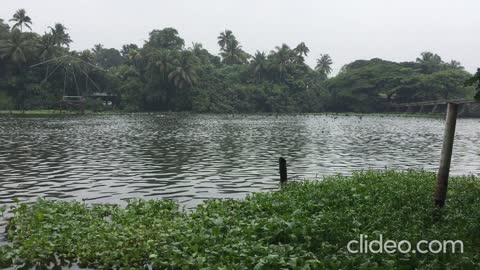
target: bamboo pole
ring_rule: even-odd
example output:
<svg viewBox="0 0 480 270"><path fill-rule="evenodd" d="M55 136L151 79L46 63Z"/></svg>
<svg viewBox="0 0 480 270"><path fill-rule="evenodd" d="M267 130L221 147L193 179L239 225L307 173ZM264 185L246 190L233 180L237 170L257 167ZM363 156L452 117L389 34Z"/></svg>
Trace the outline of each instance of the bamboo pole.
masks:
<svg viewBox="0 0 480 270"><path fill-rule="evenodd" d="M447 194L449 173L450 169L451 160L453 147L457 116L458 108L458 104L452 103L448 103L447 110L445 128L443 143L441 154L440 164L436 181L436 187L434 197L435 206L442 208L445 204Z"/></svg>

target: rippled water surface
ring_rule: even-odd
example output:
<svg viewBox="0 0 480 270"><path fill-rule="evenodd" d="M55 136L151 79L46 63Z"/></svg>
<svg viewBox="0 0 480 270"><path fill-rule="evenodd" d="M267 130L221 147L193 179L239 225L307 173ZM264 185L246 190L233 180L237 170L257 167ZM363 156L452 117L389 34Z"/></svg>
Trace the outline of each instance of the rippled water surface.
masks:
<svg viewBox="0 0 480 270"><path fill-rule="evenodd" d="M339 173L349 175L352 171L369 168L423 168L429 170L437 170L443 132L443 121L438 119L364 116L326 116L322 115L292 116L259 116L149 114L145 115L67 116L63 117L22 117L0 116L0 203L10 203L15 198L30 200L39 197L62 199L82 199L92 203L105 202L119 202L128 198L173 198L187 205L194 205L204 199L215 197L242 197L251 192L276 189L278 176L278 156L284 156L289 162L289 176L301 178L312 178ZM452 174L480 174L480 119L462 119L458 122L452 169Z"/></svg>

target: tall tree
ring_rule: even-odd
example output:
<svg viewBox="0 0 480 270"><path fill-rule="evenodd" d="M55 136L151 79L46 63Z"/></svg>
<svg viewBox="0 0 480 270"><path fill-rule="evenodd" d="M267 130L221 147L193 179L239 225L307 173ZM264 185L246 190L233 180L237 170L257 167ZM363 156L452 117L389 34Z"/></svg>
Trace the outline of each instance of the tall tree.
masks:
<svg viewBox="0 0 480 270"><path fill-rule="evenodd" d="M113 48L105 49L102 44L98 44L94 46L93 51L95 54L95 62L101 67L106 69L123 64L125 60L117 49Z"/></svg>
<svg viewBox="0 0 480 270"><path fill-rule="evenodd" d="M440 56L431 52L426 51L421 53L421 57L417 58L416 61L420 63L427 63L431 62L439 64L442 63L442 60Z"/></svg>
<svg viewBox="0 0 480 270"><path fill-rule="evenodd" d="M298 54L287 45L282 43L282 46L277 46L275 51L271 51L269 58L271 65L271 70L276 74L277 78L283 81L286 77L286 76L290 69L297 63L298 59Z"/></svg>
<svg viewBox="0 0 480 270"><path fill-rule="evenodd" d="M220 54L222 57L224 63L228 65L239 64L243 64L247 63L249 56L246 52L243 51L242 47L237 40L233 39L227 43L227 45L222 51Z"/></svg>
<svg viewBox="0 0 480 270"><path fill-rule="evenodd" d="M159 50L156 55L155 65L157 66L160 73L164 81L167 81L168 77L168 76L173 69L175 64L175 57L171 51L167 50Z"/></svg>
<svg viewBox="0 0 480 270"><path fill-rule="evenodd" d="M173 28L165 28L161 30L153 30L149 35L149 39L146 45L150 46L154 48L161 48L166 49L179 50L183 49L185 43L183 39L179 35L178 31Z"/></svg>
<svg viewBox="0 0 480 270"><path fill-rule="evenodd" d="M95 44L92 50L95 54L99 54L101 51L102 50L104 49L104 45L102 44Z"/></svg>
<svg viewBox="0 0 480 270"><path fill-rule="evenodd" d="M139 49L130 49L128 54L126 57L130 63L134 63L133 64L137 69L139 64L143 57Z"/></svg>
<svg viewBox="0 0 480 270"><path fill-rule="evenodd" d="M221 49L220 55L221 55L223 63L228 65L241 64L245 64L250 56L243 50L241 44L237 40L232 31L228 30L223 31L218 37L218 43Z"/></svg>
<svg viewBox="0 0 480 270"><path fill-rule="evenodd" d="M32 45L32 41L25 36L20 30L14 29L11 33L8 39L4 40L0 40L0 58L7 58L11 60L15 64L19 67L27 62L27 56L33 47Z"/></svg>
<svg viewBox="0 0 480 270"><path fill-rule="evenodd" d="M467 86L471 86L477 83L476 89L477 91L475 94L474 98L477 100L480 100L480 68L478 68L476 73L473 76L466 80L465 84L463 85Z"/></svg>
<svg viewBox="0 0 480 270"><path fill-rule="evenodd" d="M38 48L39 56L42 61L45 61L52 58L56 56L57 52L57 50L55 40L53 35L49 33L45 33L40 39L38 43ZM48 78L50 69L50 63L47 63L45 73L45 80Z"/></svg>
<svg viewBox="0 0 480 270"><path fill-rule="evenodd" d="M188 99L190 90L197 82L199 78L198 73L199 67L198 62L198 58L195 57L191 51L183 51L174 55L164 55L172 58L164 58L165 62L160 63L159 67L162 74L168 72L167 80L164 85L166 91L163 91L167 108L169 110L170 110L180 103L175 98L179 92L187 95L183 97ZM187 102L187 100L183 100L182 103ZM177 102L172 103L173 99Z"/></svg>
<svg viewBox="0 0 480 270"><path fill-rule="evenodd" d="M268 71L269 65L266 54L267 53L263 52L257 51L253 57L251 62L250 64L254 73L256 77L256 78L260 78L264 76Z"/></svg>
<svg viewBox="0 0 480 270"><path fill-rule="evenodd" d="M207 64L216 63L219 61L218 57L214 56L208 52L209 51L205 49L201 43L193 42L191 47L190 50L194 55L195 56L199 59L202 64Z"/></svg>
<svg viewBox="0 0 480 270"><path fill-rule="evenodd" d="M464 68L459 61L453 60L450 61L450 62L446 64L448 68L454 69L458 69L463 70Z"/></svg>
<svg viewBox="0 0 480 270"><path fill-rule="evenodd" d="M2 39L6 38L9 33L10 28L9 28L8 24L4 23L4 20L2 19L0 19L0 39Z"/></svg>
<svg viewBox="0 0 480 270"><path fill-rule="evenodd" d="M20 29L20 31L23 31L23 26L27 27L28 29L32 30L31 26L32 22L31 18L30 17L26 15L26 13L25 9L20 9L16 11L16 12L13 16L13 18L9 20L15 23L12 28L15 29L21 28Z"/></svg>
<svg viewBox="0 0 480 270"><path fill-rule="evenodd" d="M83 61L90 64L94 64L95 62L95 54L90 50L85 50L79 53L79 58Z"/></svg>
<svg viewBox="0 0 480 270"><path fill-rule="evenodd" d="M224 50L232 40L235 40L235 36L234 36L232 31L230 30L225 30L223 33L222 31L218 37L217 36L218 42L219 47L220 45L221 50Z"/></svg>
<svg viewBox="0 0 480 270"><path fill-rule="evenodd" d="M302 43L298 44L296 48L295 47L295 51L301 56L305 56L306 57L310 51L309 49L304 42L300 42Z"/></svg>
<svg viewBox="0 0 480 270"><path fill-rule="evenodd" d="M193 54L197 57L201 54L204 49L202 44L197 42L193 42L192 45L191 50Z"/></svg>
<svg viewBox="0 0 480 270"><path fill-rule="evenodd" d="M439 55L435 54L431 52L422 52L420 57L416 59L416 62L420 64L422 69L423 73L430 74L437 71L441 70L444 63Z"/></svg>
<svg viewBox="0 0 480 270"><path fill-rule="evenodd" d="M66 45L64 46L69 47L69 45L72 41L69 34L65 31L69 30L61 23L57 23L53 26L55 27L50 27L54 41L57 46L61 46Z"/></svg>
<svg viewBox="0 0 480 270"><path fill-rule="evenodd" d="M53 35L49 33L45 33L40 39L39 44L38 46L40 59L44 61L50 58L55 56L56 50L55 46L56 44L55 40Z"/></svg>
<svg viewBox="0 0 480 270"><path fill-rule="evenodd" d="M469 74L461 70L455 69L446 69L434 73L425 77L430 77L433 92L434 99L439 100L447 100L453 98L462 98L464 93L465 93L464 82L469 78Z"/></svg>
<svg viewBox="0 0 480 270"><path fill-rule="evenodd" d="M189 88L193 86L197 82L198 78L198 60L191 52L185 51L180 54L178 59L174 63L173 69L168 76L169 80L171 80L176 88L180 89Z"/></svg>
<svg viewBox="0 0 480 270"><path fill-rule="evenodd" d="M328 76L332 71L331 64L332 66L333 62L331 58L328 54L321 54L319 59L317 59L317 63L315 67L315 68L320 74L323 78L327 78Z"/></svg>
<svg viewBox="0 0 480 270"><path fill-rule="evenodd" d="M134 44L126 44L122 46L122 50L120 52L123 57L128 57L129 53L133 50L139 50L138 45Z"/></svg>

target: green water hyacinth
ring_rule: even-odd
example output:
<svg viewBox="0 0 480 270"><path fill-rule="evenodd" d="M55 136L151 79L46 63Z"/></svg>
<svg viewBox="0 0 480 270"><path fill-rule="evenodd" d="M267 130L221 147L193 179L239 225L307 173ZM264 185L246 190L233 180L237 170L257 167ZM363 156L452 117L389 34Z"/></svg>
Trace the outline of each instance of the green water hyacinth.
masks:
<svg viewBox="0 0 480 270"><path fill-rule="evenodd" d="M114 205L88 205L78 202L51 201L40 199L33 204L19 203L11 209L13 216L8 222L7 243L1 246L0 263L2 268L12 266L24 269L57 269L74 266L102 269L388 269L480 269L480 179L472 177L455 177L451 178L446 208L438 210L433 208L432 197L436 175L423 171L369 171L357 173L350 177L335 176L319 181L291 182L280 191L252 194L242 200L227 199L206 201L192 211L185 211L172 200L132 200L125 208ZM373 236L381 234L386 237L397 240L405 239L413 243L423 239L431 240L458 239L464 242L464 254L428 254L350 254L347 249L347 243L361 234Z"/></svg>

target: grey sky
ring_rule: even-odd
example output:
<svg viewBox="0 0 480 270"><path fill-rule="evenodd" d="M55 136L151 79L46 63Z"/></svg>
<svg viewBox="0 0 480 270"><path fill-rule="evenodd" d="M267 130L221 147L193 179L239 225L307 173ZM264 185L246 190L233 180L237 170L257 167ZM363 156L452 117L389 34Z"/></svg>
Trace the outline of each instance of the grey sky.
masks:
<svg viewBox="0 0 480 270"><path fill-rule="evenodd" d="M459 60L471 73L480 67L480 38L478 34L480 1L476 0L320 0L315 1L305 0L286 1L282 0L174 0L164 1L142 0L1 0L0 18L8 20L17 9L24 7L34 23L33 30L41 33L56 22L60 22L67 26L74 42L72 48L79 50L93 47L97 43L101 43L108 47L120 48L122 44L131 43L142 45L151 30L172 27L177 28L189 47L193 41L202 43L211 53L218 53L217 36L223 29L231 29L237 37L247 52L253 53L257 50L269 51L278 45L285 43L293 47L303 40L311 50L307 61L312 67L320 53L329 53L333 59L335 72L345 64L357 59L370 59L375 57L397 61L412 61L423 51L428 50L439 54L446 62L452 59Z"/></svg>

